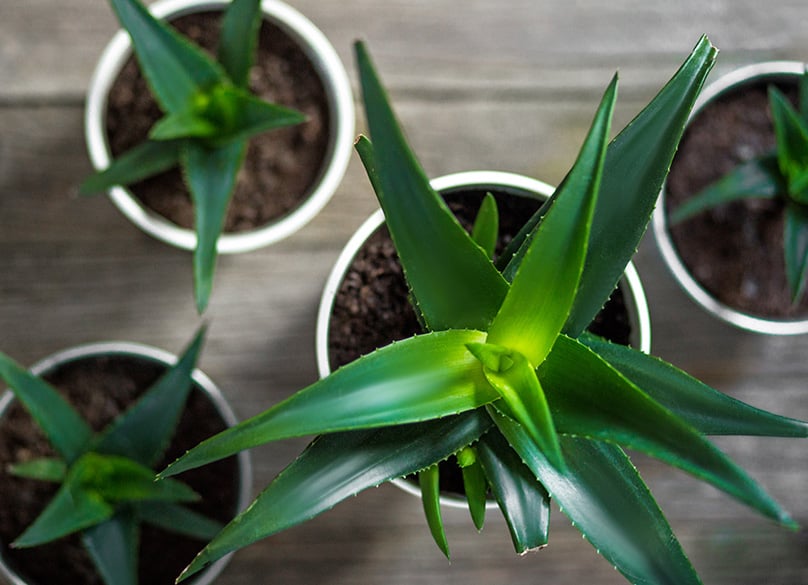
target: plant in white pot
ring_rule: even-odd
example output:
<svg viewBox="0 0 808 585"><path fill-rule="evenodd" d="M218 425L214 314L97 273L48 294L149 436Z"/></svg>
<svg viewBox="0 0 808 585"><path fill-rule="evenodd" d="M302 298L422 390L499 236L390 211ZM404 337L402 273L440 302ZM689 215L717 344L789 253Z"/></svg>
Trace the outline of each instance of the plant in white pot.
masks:
<svg viewBox="0 0 808 585"><path fill-rule="evenodd" d="M353 129L351 89L337 56L323 35L301 15L282 3L256 0L167 0L152 7L156 17L138 0L110 0L125 30L111 42L96 70L87 101L87 145L98 172L82 184L82 192L108 191L125 214L148 233L182 248L194 249L194 288L198 311L204 311L210 295L217 252L244 252L286 237L313 217L331 197L346 167ZM216 58L188 39L208 45ZM138 61L127 64L133 49ZM186 37L173 27L182 27Z"/></svg>
<svg viewBox="0 0 808 585"><path fill-rule="evenodd" d="M66 585L138 585L170 585L199 544L208 539L242 508L250 491L249 460L241 457L205 474L170 483L155 482L153 468L191 446L202 437L235 423L235 418L217 388L195 366L204 337L201 331L179 359L143 345L112 342L82 346L58 353L36 364L30 372L0 352L0 378L11 387L0 408L0 456L7 468L0 480L4 508L0 514L2 541L0 572L15 585L43 585L56 582ZM198 585L209 584L224 567L224 562L199 575Z"/></svg>

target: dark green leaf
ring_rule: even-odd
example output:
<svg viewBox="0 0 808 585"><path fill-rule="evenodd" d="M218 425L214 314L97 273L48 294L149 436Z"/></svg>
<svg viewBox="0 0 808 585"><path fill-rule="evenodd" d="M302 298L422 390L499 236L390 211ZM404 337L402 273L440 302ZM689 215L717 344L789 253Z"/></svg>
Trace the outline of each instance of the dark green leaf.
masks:
<svg viewBox="0 0 808 585"><path fill-rule="evenodd" d="M410 149L390 107L389 101L363 43L355 45L368 124L375 153L376 171L381 188L377 193L391 235L419 309L431 331L455 328L486 329L498 309L507 290L507 284L480 247L474 243L430 185L427 177Z"/></svg>
<svg viewBox="0 0 808 585"><path fill-rule="evenodd" d="M168 114L156 122L149 132L149 139L156 141L163 141L190 138L208 138L216 135L219 129L214 123L193 111L185 110Z"/></svg>
<svg viewBox="0 0 808 585"><path fill-rule="evenodd" d="M482 201L474 222L471 234L472 239L484 250L488 258L493 258L498 237L499 227L499 216L495 198L488 192Z"/></svg>
<svg viewBox="0 0 808 585"><path fill-rule="evenodd" d="M250 69L252 64L257 43L257 39L262 17L260 6L262 0L233 0L226 10L223 18L217 55L218 61L223 67L234 85L245 88L248 86Z"/></svg>
<svg viewBox="0 0 808 585"><path fill-rule="evenodd" d="M142 502L137 505L137 514L140 520L169 532L186 536L200 540L208 541L217 535L224 526L220 523L186 507L177 504L158 502Z"/></svg>
<svg viewBox="0 0 808 585"><path fill-rule="evenodd" d="M803 121L808 125L808 68L804 68L803 73L800 77L799 86L799 109L800 115Z"/></svg>
<svg viewBox="0 0 808 585"><path fill-rule="evenodd" d="M131 36L134 49L142 71L155 97L165 112L177 112L187 109L196 95L215 84L224 82L226 76L219 66L202 51L166 24L154 18L139 0L110 0L121 24Z"/></svg>
<svg viewBox="0 0 808 585"><path fill-rule="evenodd" d="M473 411L434 421L369 430L324 435L314 440L307 449L274 480L242 514L234 520L204 549L181 575L181 579L187 578L228 553L315 517L345 499L380 483L416 472L444 459L462 447L476 441L492 424L484 412Z"/></svg>
<svg viewBox="0 0 808 585"><path fill-rule="evenodd" d="M769 86L769 101L775 133L777 158L779 169L788 182L788 193L790 197L799 203L808 204L808 194L802 190L805 186L802 177L808 167L808 124L803 120L787 98L774 86Z"/></svg>
<svg viewBox="0 0 808 585"><path fill-rule="evenodd" d="M510 288L489 330L488 342L521 352L534 368L544 360L566 320L574 301L586 255L590 229L597 200L604 158L617 91L617 77L615 76L605 93L575 164L569 173L552 206L538 227L527 239L514 260L519 264Z"/></svg>
<svg viewBox="0 0 808 585"><path fill-rule="evenodd" d="M563 472L551 465L518 424L488 408L489 412L510 444L545 487L562 511L583 534L596 550L632 583L663 585L701 585L700 580L655 501L634 467L622 450L614 445L565 436L561 438L561 447L569 468Z"/></svg>
<svg viewBox="0 0 808 585"><path fill-rule="evenodd" d="M190 190L194 206L197 243L194 253L194 288L198 313L202 313L207 306L213 285L213 276L217 255L217 243L223 227L227 209L246 148L246 142L238 141L218 148L208 148L200 144L188 142L182 150L181 157L185 178Z"/></svg>
<svg viewBox="0 0 808 585"><path fill-rule="evenodd" d="M493 429L482 437L476 447L480 462L483 467L491 489L507 522L516 553L521 554L547 545L549 532L550 512L550 499L547 492L530 469L526 466L497 429Z"/></svg>
<svg viewBox="0 0 808 585"><path fill-rule="evenodd" d="M192 387L192 376L204 339L205 329L203 326L183 354L174 365L165 372L145 394L123 414L115 419L98 438L95 444L95 450L105 454L125 456L146 466L152 466L156 464L168 445L184 408L187 397Z"/></svg>
<svg viewBox="0 0 808 585"><path fill-rule="evenodd" d="M439 471L437 463L423 470L418 473L419 483L424 512L432 537L439 548L447 558L450 558L448 543L446 537L441 514L440 503Z"/></svg>
<svg viewBox="0 0 808 585"><path fill-rule="evenodd" d="M458 464L460 466L463 478L464 491L472 520L478 531L482 530L484 524L487 498L488 486L484 471L477 458L476 449L472 446L463 447L456 455Z"/></svg>
<svg viewBox="0 0 808 585"><path fill-rule="evenodd" d="M796 304L803 297L808 277L808 212L803 208L793 204L788 204L785 209L784 242L785 262L787 279L791 293L792 303Z"/></svg>
<svg viewBox="0 0 808 585"><path fill-rule="evenodd" d="M670 215L671 224L676 224L692 217L708 209L733 201L745 198L773 198L784 192L785 185L777 165L777 159L774 152L759 158L752 159L735 167L717 181L709 185L677 208Z"/></svg>
<svg viewBox="0 0 808 585"><path fill-rule="evenodd" d="M586 335L580 339L656 401L702 433L718 435L752 435L794 437L808 437L808 423L779 416L753 407L717 391L664 361L631 348Z"/></svg>
<svg viewBox="0 0 808 585"><path fill-rule="evenodd" d="M10 465L8 469L9 473L15 476L49 482L61 483L64 479L67 472L67 467L64 461L59 459L47 458L41 458Z"/></svg>
<svg viewBox="0 0 808 585"><path fill-rule="evenodd" d="M148 140L134 147L111 162L107 169L97 172L89 177L79 186L80 195L90 195L106 190L117 185L126 186L175 167L179 163L180 153L180 141L154 141Z"/></svg>
<svg viewBox="0 0 808 585"><path fill-rule="evenodd" d="M498 398L498 394L487 383L478 362L465 348L466 343L483 340L482 332L451 330L413 337L382 348L343 367L264 412L229 429L201 443L171 465L161 476L170 476L267 442L293 437L422 421L473 409Z"/></svg>
<svg viewBox="0 0 808 585"><path fill-rule="evenodd" d="M102 577L106 585L138 585L138 569L139 527L130 510L122 510L110 519L85 530L82 534L82 543L89 553L99 573Z"/></svg>
<svg viewBox="0 0 808 585"><path fill-rule="evenodd" d="M82 454L92 438L92 430L66 400L52 387L43 380L28 371L8 356L0 352L0 376L14 393L16 399L20 401L45 434L54 449L70 464Z"/></svg>

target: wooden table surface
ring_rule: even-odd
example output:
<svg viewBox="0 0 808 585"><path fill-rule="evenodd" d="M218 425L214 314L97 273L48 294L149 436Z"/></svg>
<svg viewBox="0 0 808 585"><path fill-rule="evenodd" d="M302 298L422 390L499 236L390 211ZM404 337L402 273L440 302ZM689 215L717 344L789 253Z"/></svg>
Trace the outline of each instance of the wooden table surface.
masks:
<svg viewBox="0 0 808 585"><path fill-rule="evenodd" d="M713 77L741 64L774 59L805 59L808 54L808 11L803 0L682 0L677 2L489 0L340 0L295 0L293 4L323 30L340 54L357 89L350 44L357 37L366 38L413 143L430 176L471 169L508 170L556 183L572 162L601 92L619 67L621 83L615 126L622 127L670 76L704 31L722 51ZM0 348L27 365L63 347L104 339L132 340L178 352L199 325L191 299L190 255L157 242L134 227L104 198L76 199L76 186L90 169L82 132L84 93L97 56L116 28L110 8L101 0L0 0ZM265 540L238 553L218 582L339 585L428 583L484 585L625 583L591 548L555 509L549 548L517 558L499 514L490 514L484 533L476 534L465 512L444 511L453 558L448 564L431 541L417 499L387 485L364 493L303 526ZM211 327L201 366L225 391L241 418L253 415L315 379L314 342L315 313L326 276L342 245L377 204L356 158L333 200L317 218L293 237L258 252L221 258L207 320ZM654 240L648 236L635 259L652 309L653 351L733 396L775 411L808 420L808 335L781 339L738 331L710 317L686 298L662 264ZM687 475L638 456L637 463L706 584L808 584L808 533L783 530ZM743 438L717 441L804 524L808 524L808 446L805 441ZM254 450L255 491L271 480L305 443L293 441Z"/></svg>

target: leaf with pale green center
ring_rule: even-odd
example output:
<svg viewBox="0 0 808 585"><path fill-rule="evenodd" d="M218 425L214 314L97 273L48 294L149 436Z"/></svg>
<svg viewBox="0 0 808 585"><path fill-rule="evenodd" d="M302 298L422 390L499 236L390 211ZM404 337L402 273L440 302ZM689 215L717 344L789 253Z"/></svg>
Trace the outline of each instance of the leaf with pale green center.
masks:
<svg viewBox="0 0 808 585"><path fill-rule="evenodd" d="M503 406L498 402L495 406L521 424L536 443L554 464L563 468L564 462L560 452L555 425L541 384L534 369L525 357L517 351L487 343L468 343L467 348L481 362L486 379L502 398Z"/></svg>
<svg viewBox="0 0 808 585"><path fill-rule="evenodd" d="M493 258L498 237L499 227L499 219L498 210L495 199L491 193L487 193L482 201L474 222L471 234L472 239L484 250L488 258Z"/></svg>
<svg viewBox="0 0 808 585"><path fill-rule="evenodd" d="M793 204L787 204L785 209L784 230L784 251L787 280L791 294L792 303L796 304L804 294L808 277L808 210Z"/></svg>
<svg viewBox="0 0 808 585"><path fill-rule="evenodd" d="M488 489L488 485L483 468L477 458L476 449L472 446L466 446L456 454L457 462L462 472L464 491L472 520L478 531L482 530L484 524Z"/></svg>
<svg viewBox="0 0 808 585"><path fill-rule="evenodd" d="M708 209L730 202L746 198L762 198L771 199L784 192L786 186L778 169L776 155L772 153L758 158L752 159L737 166L675 209L670 215L670 224L676 224L686 220Z"/></svg>
<svg viewBox="0 0 808 585"><path fill-rule="evenodd" d="M431 187L429 181L406 141L391 109L389 101L363 44L358 42L355 46L367 119L374 146L375 169L380 187L376 194L383 209L388 227L419 310L431 331L455 328L486 329L497 311L507 291L507 284L480 247L474 243L439 196Z"/></svg>
<svg viewBox="0 0 808 585"><path fill-rule="evenodd" d="M787 98L775 86L768 86L769 102L775 134L777 158L780 171L787 180L789 197L801 204L808 204L808 194L803 190L805 185L801 183L800 178L808 167L808 124L803 120Z"/></svg>
<svg viewBox="0 0 808 585"><path fill-rule="evenodd" d="M45 434L53 448L63 457L68 465L78 458L84 451L92 438L92 430L66 400L49 384L27 370L4 353L0 352L0 378L10 387L16 399L20 401Z"/></svg>
<svg viewBox="0 0 808 585"><path fill-rule="evenodd" d="M130 510L121 510L108 520L92 527L82 532L82 543L90 555L98 571L106 585L138 585L138 555L140 532L138 524Z"/></svg>
<svg viewBox="0 0 808 585"><path fill-rule="evenodd" d="M808 423L784 417L758 409L713 389L685 372L660 359L622 345L612 343L588 334L579 339L634 383L653 399L700 432L715 435L747 435L793 437L808 437Z"/></svg>
<svg viewBox="0 0 808 585"><path fill-rule="evenodd" d="M14 476L42 481L61 483L65 478L67 471L67 467L64 461L60 459L48 458L40 458L24 462L13 464L8 467L9 473Z"/></svg>
<svg viewBox="0 0 808 585"><path fill-rule="evenodd" d="M701 585L701 581L690 563L653 497L625 453L617 446L584 439L561 436L561 447L569 469L561 471L550 463L518 424L489 407L489 412L507 441L538 478L562 511L583 534L596 550L632 583L663 585Z"/></svg>
<svg viewBox="0 0 808 585"><path fill-rule="evenodd" d="M122 26L129 33L141 70L158 102L165 112L178 112L186 109L195 95L217 83L223 83L226 79L226 75L219 65L198 48L168 25L154 18L143 4L137 0L110 0Z"/></svg>
<svg viewBox="0 0 808 585"><path fill-rule="evenodd" d="M548 542L550 517L550 499L547 492L530 469L526 466L497 429L493 429L484 435L476 446L479 460L489 481L490 488L506 520L516 552L520 554L546 546Z"/></svg>
<svg viewBox="0 0 808 585"><path fill-rule="evenodd" d="M148 140L139 144L112 161L105 170L97 172L86 179L79 187L79 194L84 195L91 195L108 189L117 185L126 186L168 170L177 166L180 158L180 141L156 141Z"/></svg>
<svg viewBox="0 0 808 585"><path fill-rule="evenodd" d="M224 528L222 524L195 511L178 504L162 502L141 502L136 505L138 519L146 523L176 534L180 534L200 540L208 541L216 536Z"/></svg>
<svg viewBox="0 0 808 585"><path fill-rule="evenodd" d="M576 162L556 196L553 204L536 230L531 234L518 255L519 266L508 292L488 331L488 342L504 346L522 353L535 368L544 360L566 320L574 301L586 255L590 227L597 200L605 153L617 91L616 75L604 95Z"/></svg>
<svg viewBox="0 0 808 585"><path fill-rule="evenodd" d="M204 341L205 329L203 326L197 333L195 337L174 365L167 370L127 411L115 419L98 437L94 444L95 450L105 454L125 456L143 465L152 466L156 464L167 447L179 421L192 387L192 375Z"/></svg>
<svg viewBox="0 0 808 585"><path fill-rule="evenodd" d="M260 414L218 434L199 444L160 474L164 478L267 442L293 437L408 423L438 418L479 407L498 398L498 394L488 384L476 359L467 351L465 344L484 340L484 332L452 330L417 336L386 346L343 367Z"/></svg>
<svg viewBox="0 0 808 585"><path fill-rule="evenodd" d="M228 553L315 517L343 500L380 483L419 471L444 459L464 446L477 441L491 426L491 419L483 412L475 411L428 422L320 436L264 490L249 507L225 527L221 533L209 543L182 574L180 580L187 578Z"/></svg>
<svg viewBox="0 0 808 585"><path fill-rule="evenodd" d="M223 17L217 55L217 60L225 70L230 79L236 86L245 88L248 86L250 69L253 62L262 17L261 10L261 0L234 0L228 5Z"/></svg>
<svg viewBox="0 0 808 585"><path fill-rule="evenodd" d="M698 432L648 396L593 351L576 340L560 335L551 354L538 370L559 433L617 443L625 447L639 450L688 472L698 478L708 482L771 518L786 525L795 526L793 520L757 483Z"/></svg>
<svg viewBox="0 0 808 585"><path fill-rule="evenodd" d="M198 313L204 312L210 298L217 255L217 243L223 228L227 209L235 184L237 175L246 150L246 142L238 141L221 147L210 148L191 142L186 143L180 155L185 178L190 190L195 212L195 229L197 241L193 259L194 271L194 287Z"/></svg>
<svg viewBox="0 0 808 585"><path fill-rule="evenodd" d="M450 555L448 543L443 525L440 503L439 469L437 464L429 467L419 472L418 476L422 502L424 512L430 532L434 540L438 547L448 559Z"/></svg>
<svg viewBox="0 0 808 585"><path fill-rule="evenodd" d="M215 135L220 130L214 123L192 110L185 110L168 114L156 122L149 131L149 139L156 141L165 141L170 140L207 138Z"/></svg>

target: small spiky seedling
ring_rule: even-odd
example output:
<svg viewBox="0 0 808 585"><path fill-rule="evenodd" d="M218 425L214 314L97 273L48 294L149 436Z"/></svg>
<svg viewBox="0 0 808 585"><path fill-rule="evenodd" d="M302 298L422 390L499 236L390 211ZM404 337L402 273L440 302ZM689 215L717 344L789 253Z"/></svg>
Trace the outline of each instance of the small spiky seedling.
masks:
<svg viewBox="0 0 808 585"><path fill-rule="evenodd" d="M794 522L750 477L707 440L705 434L753 434L807 437L808 424L758 410L722 394L659 359L587 334L585 330L616 286L644 231L693 102L714 60L715 50L704 37L668 85L610 144L608 138L618 80L609 84L577 161L555 193L525 226L495 263L481 244L493 223L487 210L478 215L477 241L462 228L429 182L405 140L363 44L356 49L371 142L363 137L356 143L379 200L426 333L383 347L341 368L261 414L198 445L160 475L166 477L269 441L314 434L320 436L199 554L183 575L187 577L226 553L314 517L352 494L395 478L418 472L427 520L438 546L449 555L438 503L438 463L455 454L463 470L472 518L481 527L485 493L492 492L509 526L517 553L547 544L551 497L599 552L633 583L684 585L700 581L653 498L623 448L639 450L697 476L788 527Z"/></svg>
<svg viewBox="0 0 808 585"><path fill-rule="evenodd" d="M95 433L74 409L55 389L0 352L0 376L43 431L58 457L32 460L11 465L10 472L19 476L61 484L58 491L31 525L12 543L13 547L34 547L79 532L82 542L106 585L138 585L139 524L146 523L205 541L222 529L219 523L186 507L184 503L196 501L199 497L190 487L179 481L156 482L152 467L159 462L170 442L192 386L192 373L202 345L203 332L200 332L174 366L170 368L137 401L99 433Z"/></svg>
<svg viewBox="0 0 808 585"><path fill-rule="evenodd" d="M672 224L678 224L706 210L738 200L752 198L771 199L780 198L784 203L784 255L787 281L793 305L797 304L804 295L808 281L808 69L800 76L799 89L799 110L795 109L787 98L773 85L768 88L770 109L772 114L776 143L774 151L744 162L695 195L672 212L670 218Z"/></svg>
<svg viewBox="0 0 808 585"><path fill-rule="evenodd" d="M154 97L166 115L152 127L148 140L121 155L108 168L89 177L81 186L81 192L87 194L102 191L117 185L129 185L179 165L193 201L197 242L194 254L194 286L197 308L200 313L206 308L211 292L217 253L217 242L222 230L227 209L245 153L248 139L259 133L304 122L306 117L297 111L264 101L251 93L248 88L249 72L253 60L261 18L260 0L233 0L225 10L216 60L161 21L153 17L140 0L110 0L123 28L129 33L141 69Z"/></svg>

